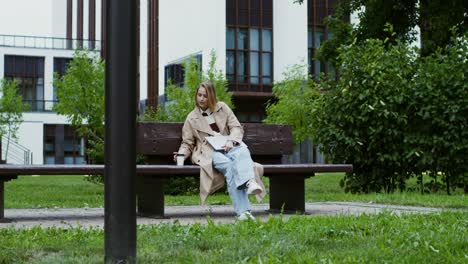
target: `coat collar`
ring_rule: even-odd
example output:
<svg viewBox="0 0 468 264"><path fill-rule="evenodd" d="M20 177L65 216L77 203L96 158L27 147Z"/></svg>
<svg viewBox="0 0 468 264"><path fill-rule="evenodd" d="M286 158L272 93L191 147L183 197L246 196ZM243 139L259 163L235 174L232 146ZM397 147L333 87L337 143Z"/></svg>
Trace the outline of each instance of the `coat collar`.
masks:
<svg viewBox="0 0 468 264"><path fill-rule="evenodd" d="M206 120L202 115L202 111L197 107L196 107L193 112L194 114L193 119L195 119L193 123L193 127L198 130L206 133L211 135L215 135L213 131ZM224 108L222 104L218 102L216 105L215 111L213 113L216 123L221 132L223 132L226 126L227 117L227 113Z"/></svg>
<svg viewBox="0 0 468 264"><path fill-rule="evenodd" d="M227 118L228 118L226 109L224 108L224 104L218 102L216 106L215 110L213 114L217 125L221 133L223 132L227 124Z"/></svg>

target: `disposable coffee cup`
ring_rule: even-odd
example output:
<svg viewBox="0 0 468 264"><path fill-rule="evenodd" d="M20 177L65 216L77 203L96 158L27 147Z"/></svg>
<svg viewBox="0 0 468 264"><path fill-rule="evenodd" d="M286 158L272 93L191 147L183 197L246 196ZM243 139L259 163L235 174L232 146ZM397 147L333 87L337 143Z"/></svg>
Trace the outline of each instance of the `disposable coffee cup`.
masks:
<svg viewBox="0 0 468 264"><path fill-rule="evenodd" d="M178 153L176 154L177 158L177 166L183 166L184 164L185 157L184 154Z"/></svg>

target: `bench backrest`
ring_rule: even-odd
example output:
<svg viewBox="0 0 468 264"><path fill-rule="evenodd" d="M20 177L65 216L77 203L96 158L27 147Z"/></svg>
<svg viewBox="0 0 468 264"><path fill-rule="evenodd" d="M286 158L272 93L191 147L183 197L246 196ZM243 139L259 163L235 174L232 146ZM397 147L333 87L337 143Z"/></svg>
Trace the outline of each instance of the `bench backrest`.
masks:
<svg viewBox="0 0 468 264"><path fill-rule="evenodd" d="M293 143L291 127L286 125L275 125L251 123L244 123L244 142L248 145L254 160L261 163L280 164L282 155L288 155L293 153ZM172 153L178 150L181 142L181 135L183 123L163 122L153 123L155 122L140 122L137 126L137 153L147 156L149 162L153 164L172 164Z"/></svg>

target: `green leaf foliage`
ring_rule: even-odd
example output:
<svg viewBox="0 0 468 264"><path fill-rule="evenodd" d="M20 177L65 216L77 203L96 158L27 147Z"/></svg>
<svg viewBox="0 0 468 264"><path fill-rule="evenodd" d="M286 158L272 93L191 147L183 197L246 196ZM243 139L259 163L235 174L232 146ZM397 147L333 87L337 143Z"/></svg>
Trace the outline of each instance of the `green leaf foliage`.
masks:
<svg viewBox="0 0 468 264"><path fill-rule="evenodd" d="M75 127L80 136L86 137L89 143L87 153L92 162L103 164L104 142L103 143L104 134L104 115L105 111L104 94L104 77L105 71L104 62L95 54L84 51L76 51L73 58L69 64L65 75L61 78L56 74L54 80L58 98L58 103L54 104L54 109L59 114L66 116L71 125Z"/></svg>
<svg viewBox="0 0 468 264"><path fill-rule="evenodd" d="M184 122L187 116L195 107L195 94L201 82L205 80L208 80L212 82L215 88L218 100L227 103L233 110L232 94L227 91L227 81L222 71L216 69L216 55L214 51L212 51L208 68L205 72L200 72L200 66L192 56L188 63L183 64L185 74L184 79L184 87L180 87L172 84L165 88L168 100L165 105L160 105L156 111L153 109L149 109L145 114L142 120L145 121L161 121Z"/></svg>
<svg viewBox="0 0 468 264"><path fill-rule="evenodd" d="M0 135L10 134L12 138L16 138L16 133L22 121L22 113L28 109L28 104L23 103L21 95L18 94L18 83L14 80L11 81L3 79L0 83L0 91L2 95L0 98Z"/></svg>
<svg viewBox="0 0 468 264"><path fill-rule="evenodd" d="M463 187L468 185L468 69L468 33L461 37L455 38L452 45L429 56L422 58L416 71L414 79L414 84L411 91L410 111L413 115L407 141L414 153L412 157L416 162L420 171L430 171L434 178L438 178L438 172L442 172L441 176L446 183L447 192L450 192L450 185Z"/></svg>
<svg viewBox="0 0 468 264"><path fill-rule="evenodd" d="M404 45L396 45L386 49L384 41L378 40L369 40L361 44L355 43L343 48L339 57L342 71L339 80L333 88L328 88L329 92L324 94L315 119L311 121L317 128L316 133L312 137L323 145L330 160L335 163L349 163L354 165L354 171L345 177L345 190L354 192L385 191L389 192L394 190L397 185L402 189L405 183L408 165L404 156L406 150L403 144L408 120L408 91L411 86L409 81L412 77L415 60L415 53Z"/></svg>
<svg viewBox="0 0 468 264"><path fill-rule="evenodd" d="M5 156L7 160L8 155L9 145L10 139L17 139L17 132L21 123L23 122L23 112L28 109L28 104L23 103L21 95L18 94L17 82L14 80L7 80L3 79L0 83L0 90L1 94L0 101L0 136L5 136L6 134L7 140L6 152Z"/></svg>
<svg viewBox="0 0 468 264"><path fill-rule="evenodd" d="M337 60L340 66L340 78L334 85L322 79L318 85L320 93L315 92L304 78L285 78L284 82L276 83L273 91L279 100L268 105L267 122L291 124L297 141L309 137L322 146L322 150L332 163L353 163L354 171L346 175L342 183L346 191L355 192L391 192L405 189L407 180L415 175L422 184L423 175L430 175L434 178L430 189L435 192L440 182L444 182L448 193L452 188L460 187L467 191L468 153L468 74L468 34L453 39L452 44L429 57L421 57L418 51L401 42L389 45L386 40L370 39L363 42L355 42L340 49L340 54ZM298 76L293 70L285 76ZM422 192L426 186L420 187Z"/></svg>
<svg viewBox="0 0 468 264"><path fill-rule="evenodd" d="M413 42L417 40L414 28L418 26L420 30L421 55L426 56L431 54L451 43L451 35L450 28L455 28L458 35L468 32L468 0L454 0L450 1L436 0L339 0L334 10L334 14L325 19L326 29L333 34L333 39L322 42L319 51L320 58L326 61L335 61L337 48L341 44L350 44L353 38L357 38L357 42L362 42L368 39L388 39L388 44L394 44L398 41ZM357 14L360 22L352 28L347 22L351 13ZM392 31L385 30L387 24L392 25Z"/></svg>
<svg viewBox="0 0 468 264"><path fill-rule="evenodd" d="M307 65L293 65L283 74L283 80L274 84L273 91L276 98L268 102L266 107L267 117L264 122L271 124L287 124L291 125L294 131L294 138L296 143L303 141L313 132L313 127L310 122L311 118L316 112L314 112L316 100L320 97L317 84L306 75L307 69Z"/></svg>

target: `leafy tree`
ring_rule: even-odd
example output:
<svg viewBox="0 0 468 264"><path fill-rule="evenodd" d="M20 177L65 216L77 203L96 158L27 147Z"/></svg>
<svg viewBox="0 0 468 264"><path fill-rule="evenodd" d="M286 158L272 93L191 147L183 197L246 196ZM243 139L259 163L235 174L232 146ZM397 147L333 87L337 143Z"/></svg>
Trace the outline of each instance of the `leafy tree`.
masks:
<svg viewBox="0 0 468 264"><path fill-rule="evenodd" d="M459 187L467 189L468 117L468 87L466 78L468 74L466 64L468 60L468 34L451 40L453 44L428 57L421 57L418 50L398 41L395 45L389 45L381 40L368 40L364 42L354 42L350 45L340 48L339 64L342 70L341 77L337 82L332 84L323 79L316 85L309 83L301 73L300 66L293 67L287 74L284 81L276 83L273 91L278 101L268 104L266 122L291 124L297 142L309 136L317 143L321 145L329 160L336 163L352 163L355 167L353 173L347 174L342 183L346 191L361 192L405 190L405 181L412 176L417 176L422 184L422 175L428 174L435 178L429 186L421 186L421 191L428 187L435 192L438 187L438 178L444 180L448 194L452 188Z"/></svg>
<svg viewBox="0 0 468 264"><path fill-rule="evenodd" d="M466 187L468 183L467 175L468 169L468 69L468 34L453 40L455 44L422 59L415 73L414 84L411 90L410 113L415 113L410 123L410 129L407 142L411 145L412 152L408 156L416 161L420 172L428 171L434 179L431 188L436 188L438 173L441 171L448 195L452 187Z"/></svg>
<svg viewBox="0 0 468 264"><path fill-rule="evenodd" d="M313 126L310 125L311 115L316 114L314 110L316 107L314 104L320 96L316 82L305 74L307 67L306 65L292 65L283 75L283 80L274 84L273 91L276 98L268 103L266 107L267 117L264 122L272 124L287 124L291 125L294 132L294 137L296 144L310 137L313 132Z"/></svg>
<svg viewBox="0 0 468 264"><path fill-rule="evenodd" d="M73 58L69 64L65 75L61 79L56 73L54 83L57 90L58 101L54 106L54 110L58 113L66 116L69 122L76 128L79 135L87 138L89 144L87 150L88 157L95 163L103 163L104 143L104 115L105 111L104 96L104 76L105 70L104 63L97 55L84 51L76 51Z"/></svg>
<svg viewBox="0 0 468 264"><path fill-rule="evenodd" d="M388 44L394 44L397 40L406 42L415 40L411 33L413 29L417 24L417 0L349 0L342 3L347 4L348 1L350 11L357 11L364 6L363 12L358 12L359 22L356 29L356 36L359 42L368 39L389 39ZM385 30L387 24L392 24L392 31Z"/></svg>
<svg viewBox="0 0 468 264"><path fill-rule="evenodd" d="M28 109L28 105L22 102L22 97L18 93L17 82L14 80L10 81L3 79L0 83L0 90L2 94L0 98L0 135L3 137L6 133L7 139L7 144L6 148L5 159L9 158L8 157L10 139L18 139L16 134L23 119L23 112Z"/></svg>
<svg viewBox="0 0 468 264"><path fill-rule="evenodd" d="M425 56L429 55L437 51L437 49L442 48L451 43L453 34L453 32L449 29L454 28L457 35L462 35L468 31L468 1L462 0L453 0L449 1L437 0L419 0L419 17L418 24L421 30L421 54Z"/></svg>
<svg viewBox="0 0 468 264"><path fill-rule="evenodd" d="M334 61L337 56L337 48L342 44L349 44L355 37L359 43L368 39L388 39L387 44L395 44L397 40L407 42L415 41L415 33L413 29L418 25L421 31L421 55L426 56L431 54L451 43L451 28L455 28L458 35L468 32L468 2L464 0L445 1L441 0L420 0L340 0L335 15L326 19L327 29L332 33L333 38L322 43L318 55L320 59ZM353 29L345 20L353 11L357 13L359 18L359 24ZM391 31L385 30L387 23L393 27ZM298 0L294 2L302 4L304 0Z"/></svg>
<svg viewBox="0 0 468 264"><path fill-rule="evenodd" d="M368 40L361 44L355 43L343 49L339 57L342 68L342 75L334 87L323 86L330 91L324 94L311 122L317 129L312 136L316 142L329 147L326 151L331 161L339 163L350 163L354 165L354 171L346 175L344 183L346 191L357 192L382 191L391 192L397 188L403 189L408 170L408 165L404 155L406 151L404 139L408 117L408 92L416 58L414 52L404 45L394 45L387 50L385 41L377 40Z"/></svg>
<svg viewBox="0 0 468 264"><path fill-rule="evenodd" d="M184 79L184 87L179 87L171 83L165 90L167 94L168 102L163 106L158 107L157 111L151 110L145 112L144 121L171 121L184 122L187 116L193 109L195 104L194 99L194 95L200 84L204 80L208 80L212 82L215 88L218 99L226 103L232 108L234 108L232 101L232 94L227 91L227 81L222 71L216 69L216 55L214 51L212 51L208 69L204 73L200 72L200 65L198 65L194 58L191 58L188 63L184 63L183 66L185 74Z"/></svg>
<svg viewBox="0 0 468 264"><path fill-rule="evenodd" d="M365 67L364 63L346 63L341 66L343 80L336 87L320 84L321 88L331 90L315 102L311 102L319 113L323 113L321 120L311 119L309 131L318 137L319 143L328 144L327 154L339 160L352 160L358 170L366 159L360 161L359 157L365 152L355 152L355 157L351 156L353 151L339 153L340 147L350 145L354 138L346 134L351 127L356 130L355 135L366 134L358 121L367 120L368 111L354 112L342 105L342 100L347 100L351 104L368 97L370 89L373 98L388 97L391 93L386 89L394 89L404 101L399 107L400 111L389 112L397 119L390 122L388 118L374 117L369 120L390 131L381 134L387 144L399 136L402 141L396 146L381 144L381 151L375 148L367 150L371 158L378 156L396 168L393 175L384 172L378 163L370 164L375 171L367 175L356 173L346 176L345 183L347 191L365 191L379 190L383 185L385 190L391 191L397 186L403 190L405 178L412 174L418 175L421 185L423 175L429 173L434 179L429 185L432 191L437 190L439 184L437 179L442 178L446 185L448 194L454 186L463 187L468 192L466 130L468 113L466 109L466 82L467 42L466 38L468 5L467 1L406 1L342 0L336 16L327 19L328 28L336 37L323 43L319 51L319 59L334 60L337 65L346 62L342 54L347 54L353 59L352 51L360 54L362 61L373 57L376 62L368 61L370 67ZM412 39L410 28L420 24L422 37L422 47L417 57L414 52L405 52L408 41ZM375 69L375 63L395 67L402 72L388 71L379 81L369 85L371 81L364 73L382 72L380 66ZM354 30L341 19L346 15L363 7L359 26ZM393 60L400 60L408 64L407 68L384 62L390 58L386 55L395 53L396 47L405 47L404 56L395 56ZM369 49L365 52L358 51L357 47L368 49L370 43L375 43L371 38L379 38L386 50ZM357 89L359 97L349 91L355 84L360 84L362 89ZM337 108L337 103L353 117L343 118L344 113ZM398 160L398 155L402 155L403 159ZM401 131L393 129L400 126ZM372 94L378 88L378 94ZM315 118L321 115L310 115ZM421 186L423 192L426 186Z"/></svg>

